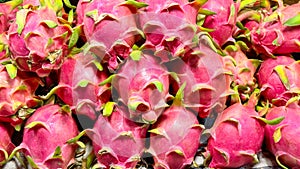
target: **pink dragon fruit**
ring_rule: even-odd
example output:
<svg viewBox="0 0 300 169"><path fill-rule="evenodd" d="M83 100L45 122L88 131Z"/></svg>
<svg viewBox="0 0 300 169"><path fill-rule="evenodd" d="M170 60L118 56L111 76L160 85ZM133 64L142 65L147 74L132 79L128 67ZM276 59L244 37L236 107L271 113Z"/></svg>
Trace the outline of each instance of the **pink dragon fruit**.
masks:
<svg viewBox="0 0 300 169"><path fill-rule="evenodd" d="M173 15L178 17L176 18L180 18L184 19L190 23L195 24L197 24L196 23L198 12L199 9L202 4L198 1L189 2L185 0L169 0L165 1L153 0L138 0L139 2L143 2L147 4L148 5L143 12L150 13L154 13L158 14L158 16L163 13L167 13Z"/></svg>
<svg viewBox="0 0 300 169"><path fill-rule="evenodd" d="M298 10L300 7L300 3L299 3L288 6L279 8L271 14L273 16L266 16L265 21L268 17L272 18L267 22L260 23L258 27L257 27L251 31L251 40L253 44L254 49L259 53L264 54L268 56L272 56L278 54L289 54L295 52L300 52L299 43L300 38L299 31L299 25L294 25L294 17L297 17ZM274 17L275 14L279 17Z"/></svg>
<svg viewBox="0 0 300 169"><path fill-rule="evenodd" d="M300 86L300 84L298 72L300 68L300 64L290 57L286 56L279 56L275 58L268 58L262 63L257 75L258 82L261 88L263 97L271 102L276 105L283 105L295 94L297 94Z"/></svg>
<svg viewBox="0 0 300 169"><path fill-rule="evenodd" d="M171 60L171 58L177 57L182 55L188 46L191 46L193 43L193 39L196 35L196 30L197 30L196 26L188 22L184 18L180 18L177 16L167 13L140 13L140 23L143 31L145 35L146 41L144 45L143 44L144 48L152 48L156 50L156 55L162 58L164 62Z"/></svg>
<svg viewBox="0 0 300 169"><path fill-rule="evenodd" d="M105 24L107 24L124 16L132 15L134 13L134 9L132 6L128 5L121 0L113 1L107 1L109 0L101 1L98 0L87 2L83 0L79 2L78 3L80 7L77 12L78 13L79 21L79 25L82 20L84 28L84 33L86 37L88 40L93 36L94 32L96 32L102 28ZM129 28L135 25L135 21L131 19L132 23L128 22L130 26L126 28ZM126 29L121 29L124 30Z"/></svg>
<svg viewBox="0 0 300 169"><path fill-rule="evenodd" d="M14 10L16 7L22 3L22 1L18 0L16 1L9 1L4 3L0 3L0 34L1 34L7 31L9 26L10 26L10 22L15 19L15 16L16 10Z"/></svg>
<svg viewBox="0 0 300 169"><path fill-rule="evenodd" d="M113 1L107 0L97 0L86 2L82 0L79 3L79 7L77 10L79 26L82 21L85 38L89 41L89 49L105 62L108 62L110 70L114 70L118 68L120 60L125 60L129 55L131 51L131 47L134 45L136 36L139 36L140 33L137 28L134 14L137 10L136 3L130 3L133 1L127 1L117 0Z"/></svg>
<svg viewBox="0 0 300 169"><path fill-rule="evenodd" d="M141 54L141 58L137 61L129 58L127 60L117 73L115 77L113 78L112 85L115 90L113 90L113 98L116 102L120 101L129 108L130 117L135 119L137 121L144 123L154 123L162 112L168 105L166 103L169 97L169 74L165 66L161 65L156 57L152 56L149 54Z"/></svg>
<svg viewBox="0 0 300 169"><path fill-rule="evenodd" d="M186 109L182 103L182 90L177 93L174 101L172 106L165 110L159 119L152 127L149 131L151 133L150 138L150 146L148 152L152 154L154 158L155 163L154 164L154 169L181 169L185 168L191 164L196 153L199 145L199 141L201 132L204 127L199 124L196 116L190 111Z"/></svg>
<svg viewBox="0 0 300 169"><path fill-rule="evenodd" d="M23 118L26 118L31 112L30 108L34 108L40 104L40 102L35 95L35 91L37 90L38 86L42 84L40 79L31 74L23 73L19 71L16 75L14 72L14 66L11 64L7 64L6 66L0 65L0 90L1 94L0 99L0 122L8 122L14 125L20 124Z"/></svg>
<svg viewBox="0 0 300 169"><path fill-rule="evenodd" d="M232 39L232 35L235 29L236 20L237 18L238 8L239 4L231 0L220 1L208 0L202 7L202 9L210 11L214 13L214 14L206 16L204 22L202 26L206 28L212 29L213 31L208 33L212 36L212 37L215 42L220 46L224 45L225 43L231 39Z"/></svg>
<svg viewBox="0 0 300 169"><path fill-rule="evenodd" d="M286 106L275 107L270 109L269 110L266 116L266 119L272 119L282 117L284 117L283 121L276 125L265 125L265 140L267 147L274 155L279 165L283 168L299 168L300 164L299 144L300 144L298 137L300 133L299 127L300 113L300 108L296 101Z"/></svg>
<svg viewBox="0 0 300 169"><path fill-rule="evenodd" d="M97 69L97 62L92 55L89 54L85 55L80 53L72 57L66 59L62 66L61 66L59 78L59 84L55 87L45 97L47 98L54 93L66 104L67 104L79 114L84 114L92 119L96 119L95 111L99 111L103 104L107 102L110 98L110 94L111 92L108 85L100 86L98 84L107 78L107 72L104 70L101 71Z"/></svg>
<svg viewBox="0 0 300 169"><path fill-rule="evenodd" d="M35 164L30 164L43 168L55 169L60 168L66 168L71 159L74 157L76 146L75 144L67 144L66 142L76 136L77 136L78 132L77 126L75 120L72 118L71 113L62 107L55 105L48 104L37 109L34 113L28 120L26 123L23 136L23 140L21 144L17 149L21 150L25 154L27 158L31 158Z"/></svg>
<svg viewBox="0 0 300 169"><path fill-rule="evenodd" d="M170 0L166 1L150 0L140 0L140 2L144 2L148 4L146 8L139 13L139 24L143 31L145 35L146 41L143 47L151 48L155 48L157 55L164 59L162 61L169 61L170 59L167 52L171 53L172 57L180 56L185 50L185 48L193 43L193 39L196 34L197 29L196 25L196 21L198 10L202 4L198 1L189 2L184 0Z"/></svg>
<svg viewBox="0 0 300 169"><path fill-rule="evenodd" d="M25 71L36 72L40 77L44 77L48 75L51 71L59 69L64 59L68 52L68 48L67 41L72 32L71 27L63 24L60 24L54 11L46 7L35 10L27 9L22 9L17 12L16 17L16 21L12 23L8 31L9 48L11 52L11 57L14 61L20 70Z"/></svg>
<svg viewBox="0 0 300 169"><path fill-rule="evenodd" d="M223 111L217 118L213 126L209 131L211 135L208 141L208 146L207 146L211 162L209 163L209 167L216 168L237 168L247 164L251 164L258 161L256 155L260 150L263 142L264 134L264 128L263 123L254 117L259 115L255 110L254 105L247 103L250 105L245 106L240 103L235 104L230 106Z"/></svg>
<svg viewBox="0 0 300 169"><path fill-rule="evenodd" d="M209 47L204 44L200 44L200 46L196 48L188 50L182 59L176 59L168 63L167 66L170 72L174 72L177 74L179 81L177 80L171 83L173 91L172 94L178 90L179 86L183 85L183 83L186 83L186 86L184 90L185 95L184 102L186 106L192 108L199 116L203 118L207 117L211 110L217 105L224 106L225 102L225 97L222 95L227 92L229 88L229 81L225 75L224 66L221 56L216 53Z"/></svg>
<svg viewBox="0 0 300 169"><path fill-rule="evenodd" d="M233 92L238 92L241 100L242 100L242 102L247 100L254 89L258 87L257 85L257 81L255 77L255 74L257 69L260 64L260 61L256 59L248 59L246 55L242 49L241 48L239 44L235 44L237 45L231 45L227 46L225 50L228 55L224 57L223 58L225 66L225 70L230 74L230 78L231 86L235 91ZM237 101L239 100L234 99L230 99L232 103Z"/></svg>
<svg viewBox="0 0 300 169"><path fill-rule="evenodd" d="M87 134L91 139L93 143L93 147L98 161L101 167L110 168L134 168L137 163L141 160L142 152L143 154L145 144L147 129L148 127L145 125L141 126L127 118L128 112L118 107L115 107L114 111L107 117L100 115L94 126L93 130L87 130Z"/></svg>
<svg viewBox="0 0 300 169"><path fill-rule="evenodd" d="M0 123L0 131L1 135L0 142L0 166L2 166L6 161L8 157L8 155L10 155L15 147L15 146L11 141L11 137L13 133L13 128L10 126L4 123Z"/></svg>
<svg viewBox="0 0 300 169"><path fill-rule="evenodd" d="M259 65L259 61L255 59L248 59L246 55L239 46L233 46L233 48L237 48L235 50L226 48L229 56L225 57L224 56L224 61L227 66L226 67L228 70L232 75L233 82L235 85L244 86L254 87L256 80L254 76L256 70Z"/></svg>
<svg viewBox="0 0 300 169"><path fill-rule="evenodd" d="M9 12L10 6L5 3L0 3L0 12L1 10L0 15L0 34L1 34L7 30L8 28L8 16L7 16Z"/></svg>

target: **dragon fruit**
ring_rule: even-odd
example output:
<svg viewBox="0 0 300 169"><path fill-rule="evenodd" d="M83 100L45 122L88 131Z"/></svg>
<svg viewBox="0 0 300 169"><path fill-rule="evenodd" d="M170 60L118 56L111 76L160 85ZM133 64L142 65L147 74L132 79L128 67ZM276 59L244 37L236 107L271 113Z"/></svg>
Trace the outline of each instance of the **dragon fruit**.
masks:
<svg viewBox="0 0 300 169"><path fill-rule="evenodd" d="M254 105L249 103L245 106L240 103L235 103L224 110L217 118L213 126L209 131L211 137L209 138L207 147L211 161L209 164L209 167L216 168L237 168L247 164L251 164L254 162L258 162L256 155L260 150L263 142L264 134L264 126L262 122L254 117L259 115L255 110Z"/></svg>
<svg viewBox="0 0 300 169"><path fill-rule="evenodd" d="M267 59L262 63L257 75L258 82L261 88L263 97L271 102L276 105L283 105L294 95L298 93L299 88L300 84L299 81L298 72L300 64L292 58L287 56L279 56L275 58L271 58Z"/></svg>
<svg viewBox="0 0 300 169"><path fill-rule="evenodd" d="M235 44L237 45L231 45L227 46L225 50L228 55L223 57L224 62L225 66L225 70L230 74L230 77L231 87L234 88L235 92L238 92L242 101L246 101L255 88L257 88L257 81L255 77L255 74L257 69L260 64L260 61L256 59L248 59L246 55L242 49L241 48L239 44ZM230 101L238 101L233 99Z"/></svg>
<svg viewBox="0 0 300 169"><path fill-rule="evenodd" d="M96 54L104 62L108 62L109 68L113 71L117 69L119 65L119 62L125 60L129 55L131 51L131 48L135 42L136 36L139 36L140 33L137 28L134 15L137 11L137 7L136 3L130 3L133 1L127 1L117 0L113 1L107 0L96 0L88 2L88 3L82 0L79 3L80 8L77 9L79 24L82 22L83 26L84 34L89 43L89 50Z"/></svg>
<svg viewBox="0 0 300 169"><path fill-rule="evenodd" d="M11 8L5 3L0 3L0 12L1 10L0 15L0 34L1 34L7 30L8 26L8 16L7 16L9 12L8 10Z"/></svg>
<svg viewBox="0 0 300 169"><path fill-rule="evenodd" d="M16 7L20 5L23 2L19 0L15 1L9 1L4 3L0 3L0 34L1 34L7 31L9 26L10 26L10 22L15 19Z"/></svg>
<svg viewBox="0 0 300 169"><path fill-rule="evenodd" d="M167 13L175 16L178 18L183 18L186 20L190 23L195 24L196 22L198 11L200 7L202 4L198 1L189 2L185 0L169 0L165 1L153 0L138 0L139 2L143 2L147 4L148 5L143 11L143 12L150 13L154 13L158 14L158 16L163 13Z"/></svg>
<svg viewBox="0 0 300 169"><path fill-rule="evenodd" d="M266 116L266 119L272 119L277 118L284 117L283 121L276 125L265 125L265 140L267 148L274 154L279 165L283 168L298 168L300 165L299 143L298 137L300 133L298 120L300 120L300 108L297 102L293 102L286 106L274 107L269 110ZM288 166L289 167L285 167L285 165Z"/></svg>
<svg viewBox="0 0 300 169"><path fill-rule="evenodd" d="M229 70L233 76L232 79L234 79L234 83L235 85L244 86L254 87L256 82L254 75L258 66L259 66L259 61L255 59L248 59L246 55L239 46L233 46L234 49L229 49L227 50L228 56L223 58L225 61L227 66L226 66Z"/></svg>
<svg viewBox="0 0 300 169"><path fill-rule="evenodd" d="M161 65L156 57L149 54L141 54L139 61L128 58L127 60L117 73L113 79L112 83L113 89L113 98L116 102L121 101L121 104L127 105L130 113L130 117L134 119L139 122L146 123L154 123L160 115L168 105L166 103L169 97L169 74L165 66Z"/></svg>
<svg viewBox="0 0 300 169"><path fill-rule="evenodd" d="M47 76L53 70L59 69L64 59L68 52L68 47L67 42L70 35L72 31L70 27L64 24L60 24L57 18L55 11L51 10L46 7L35 10L27 9L22 9L17 12L16 17L16 21L12 23L8 31L9 48L11 52L11 57L20 70L24 71L35 72L41 77Z"/></svg>
<svg viewBox="0 0 300 169"><path fill-rule="evenodd" d="M88 40L92 37L94 33L101 29L104 25L116 20L118 20L123 16L133 15L134 11L135 11L133 7L125 3L121 0L113 1L107 1L109 0L101 1L97 0L91 1L87 3L87 2L83 0L77 3L81 5L77 12L78 13L79 21L79 25L81 21L83 24L84 29L84 33L86 37ZM128 27L126 28L129 28L135 25L134 18L132 17L130 21L132 21L132 23L128 22ZM122 29L122 30L126 30L127 29Z"/></svg>
<svg viewBox="0 0 300 169"><path fill-rule="evenodd" d="M146 48L151 48L156 50L156 55L162 58L163 62L167 62L175 57L181 56L187 48L193 44L193 39L196 35L197 30L196 26L188 22L184 18L180 18L177 16L167 13L142 13L139 15L140 20L140 24L145 35L146 41L143 46Z"/></svg>
<svg viewBox="0 0 300 169"><path fill-rule="evenodd" d="M108 85L99 86L98 84L107 78L107 74L104 69L101 71L97 69L97 62L92 55L89 54L85 55L80 53L76 55L65 60L60 70L59 80L59 84L55 87L45 97L48 98L54 93L66 104L67 104L79 114L83 114L94 120L96 119L95 111L99 111L101 107L105 103L110 99L110 92Z"/></svg>
<svg viewBox="0 0 300 169"><path fill-rule="evenodd" d="M34 75L20 72L16 74L14 72L14 66L11 64L7 64L6 66L0 65L0 92L2 93L0 99L0 122L8 122L13 125L17 125L21 122L22 118L26 118L31 112L30 108L34 108L40 104L40 102L35 95L35 91L37 90L38 86L42 84L39 78L35 77Z"/></svg>
<svg viewBox="0 0 300 169"><path fill-rule="evenodd" d="M11 141L11 137L13 133L13 128L10 126L4 123L0 123L0 131L1 135L0 142L0 166L2 166L6 161L8 157L15 147L15 146Z"/></svg>
<svg viewBox="0 0 300 169"><path fill-rule="evenodd" d="M143 31L145 35L146 43L142 46L149 48L155 48L157 55L161 57L164 61L168 61L171 59L168 53L171 53L171 57L175 57L179 56L184 52L186 47L192 45L194 36L196 36L197 28L195 24L197 16L198 10L202 4L198 1L189 2L181 0L156 1L148 0L140 0L140 2L144 2L149 5L145 8L139 14L139 24Z"/></svg>
<svg viewBox="0 0 300 169"><path fill-rule="evenodd" d="M203 118L207 117L211 110L217 105L224 106L225 102L225 97L222 95L225 94L229 88L229 81L225 75L224 64L220 55L211 50L211 48L206 45L201 43L197 48L191 49L185 53L184 57L177 59L175 59L167 64L168 70L177 74L179 81L177 80L171 83L173 91L172 94L178 90L179 86L183 85L183 83L186 83L186 86L184 90L184 102L186 106L192 108L199 116Z"/></svg>
<svg viewBox="0 0 300 169"><path fill-rule="evenodd" d="M226 42L232 39L232 35L235 30L236 21L237 17L238 9L239 4L231 0L221 1L208 0L201 8L201 10L207 10L212 12L215 13L211 15L207 15L204 20L203 27L214 30L211 32L209 32L215 42L220 46L224 45Z"/></svg>
<svg viewBox="0 0 300 169"><path fill-rule="evenodd" d="M128 113L126 110L116 106L111 114L107 117L100 115L97 120L92 130L87 130L87 134L91 139L93 143L93 147L98 161L101 167L110 168L134 168L137 163L141 160L142 152L143 154L145 144L147 129L148 127L145 125L142 126L134 122L128 118Z"/></svg>
<svg viewBox="0 0 300 169"><path fill-rule="evenodd" d="M155 161L154 166L155 169L181 169L185 168L191 164L196 153L199 145L198 140L200 139L200 135L204 127L199 124L197 118L194 113L185 108L182 102L182 90L179 90L171 107L165 110L157 122L153 125L149 131L150 133L150 146L147 151L153 155Z"/></svg>
<svg viewBox="0 0 300 169"><path fill-rule="evenodd" d="M55 105L48 104L37 109L31 117L26 122L23 136L23 140L20 146L17 147L17 149L25 154L27 158L33 160L32 167L36 167L33 165L43 168L55 169L60 168L66 168L71 159L74 157L76 146L75 144L67 144L66 142L76 136L77 136L78 132L77 126L75 121L66 107L62 107Z"/></svg>
<svg viewBox="0 0 300 169"><path fill-rule="evenodd" d="M300 7L300 3L299 3L288 6L279 8L270 15L265 17L266 21L262 21L256 28L251 31L251 40L253 44L254 49L259 53L269 56L273 56L277 54L289 54L295 52L300 52L299 43L300 38L299 31L299 25L295 24L295 19L297 16L298 10Z"/></svg>

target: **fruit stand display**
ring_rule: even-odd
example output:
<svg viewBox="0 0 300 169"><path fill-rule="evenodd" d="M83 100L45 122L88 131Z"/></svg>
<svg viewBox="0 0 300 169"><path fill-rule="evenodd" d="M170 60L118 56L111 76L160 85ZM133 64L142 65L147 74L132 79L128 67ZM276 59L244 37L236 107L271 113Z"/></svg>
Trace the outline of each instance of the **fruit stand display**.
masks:
<svg viewBox="0 0 300 169"><path fill-rule="evenodd" d="M296 0L171 0L164 1L154 0L81 0L77 1L61 0L1 0L0 9L0 167L6 169L18 168L47 169L141 168L168 169L201 168L300 168L300 75L300 3Z"/></svg>

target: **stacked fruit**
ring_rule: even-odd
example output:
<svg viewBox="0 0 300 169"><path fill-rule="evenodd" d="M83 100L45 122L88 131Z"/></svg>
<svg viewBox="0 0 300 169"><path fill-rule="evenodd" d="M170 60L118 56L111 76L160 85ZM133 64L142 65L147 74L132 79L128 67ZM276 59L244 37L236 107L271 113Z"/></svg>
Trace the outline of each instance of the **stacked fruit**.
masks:
<svg viewBox="0 0 300 169"><path fill-rule="evenodd" d="M2 135L0 142L0 167L12 168L10 162L15 161L15 166L19 165L23 168L55 169L60 168L155 168L176 169L206 166L212 168L237 168L259 162L258 153L265 151L271 152L279 165L284 168L300 168L299 142L300 96L299 56L300 48L300 3L290 1L248 0L226 1L210 0L169 0L165 1L151 0L80 0L72 3L67 0L13 0L0 3L0 128ZM203 164L192 162L197 154L206 158Z"/></svg>

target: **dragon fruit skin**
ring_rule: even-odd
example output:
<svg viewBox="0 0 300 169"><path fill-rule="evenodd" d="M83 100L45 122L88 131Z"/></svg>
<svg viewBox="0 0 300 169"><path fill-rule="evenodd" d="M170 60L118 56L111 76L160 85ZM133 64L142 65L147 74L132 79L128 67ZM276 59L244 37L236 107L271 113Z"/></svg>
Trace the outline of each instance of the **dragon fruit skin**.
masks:
<svg viewBox="0 0 300 169"><path fill-rule="evenodd" d="M296 93L300 85L299 81L298 72L300 64L293 59L293 58L286 56L277 56L279 57L266 59L261 65L260 69L258 71L257 75L258 83L262 89L262 93L261 93L263 97L276 105L283 105L294 95L292 95L294 90ZM280 72L285 72L284 73L286 77L282 78L278 73L280 71L276 71L277 67L281 67L284 69ZM284 78L287 78L286 83L284 79Z"/></svg>
<svg viewBox="0 0 300 169"><path fill-rule="evenodd" d="M218 117L212 128L208 130L210 130L211 136L208 141L208 145L207 147L212 160L209 165L209 167L216 168L236 168L240 167L244 165L253 163L256 159L256 155L260 150L263 142L264 134L264 127L260 122L252 116L258 116L258 115L254 108L247 107L240 104L241 103L237 103L232 105L223 111Z"/></svg>
<svg viewBox="0 0 300 169"><path fill-rule="evenodd" d="M11 141L11 137L13 133L13 128L7 124L4 123L0 123L0 131L1 135L0 142L0 167L4 161L5 163L5 161L7 157L4 156L9 155L10 155L15 147L15 146Z"/></svg>
<svg viewBox="0 0 300 169"><path fill-rule="evenodd" d="M65 112L61 107L57 105L53 105L49 104L41 107L36 110L26 123L23 136L23 141L19 147L24 153L32 158L35 164L43 168L47 167L47 168L51 169L62 168L66 168L70 160L74 157L76 145L70 145L65 142L78 135L78 131L77 126L75 121L69 112ZM61 158L53 157L55 150L59 146L61 150Z"/></svg>
<svg viewBox="0 0 300 169"><path fill-rule="evenodd" d="M286 106L274 107L269 110L266 116L266 119L272 119L280 117L284 117L283 121L276 125L265 125L265 140L268 150L272 152L276 157L277 161L281 166L285 165L291 168L298 168L300 165L299 142L298 137L300 133L299 127L300 113L300 108L297 104L293 103L290 105Z"/></svg>
<svg viewBox="0 0 300 169"><path fill-rule="evenodd" d="M36 72L40 77L44 77L48 75L51 71L59 69L65 57L68 52L68 46L66 43L72 31L70 27L59 23L56 15L54 11L46 7L35 10L27 9L18 10L17 14L16 21L12 23L8 31L9 48L12 54L11 55L12 61L13 59L20 70L25 71ZM21 24L18 27L18 23L23 23ZM20 21L24 19L24 23Z"/></svg>
<svg viewBox="0 0 300 169"><path fill-rule="evenodd" d="M251 40L254 48L257 52L268 56L272 56L278 54L289 54L295 52L300 52L299 46L298 42L300 38L299 31L299 26L287 26L283 23L292 18L297 14L300 7L299 3L285 7L279 8L273 13L277 12L280 16L278 20L268 22L264 22L260 23L258 27L257 27L251 31Z"/></svg>
<svg viewBox="0 0 300 169"><path fill-rule="evenodd" d="M140 159L144 150L145 143L147 130L148 127L145 125L141 126L128 118L128 113L126 110L116 107L110 116L106 117L100 115L97 120L92 130L87 130L88 135L91 139L93 143L94 151L96 155L98 161L102 167L108 168L112 167L129 168L134 168L134 167Z"/></svg>
<svg viewBox="0 0 300 169"><path fill-rule="evenodd" d="M35 91L36 91L41 82L39 78L26 73L18 72L16 77L12 79L4 65L0 65L0 92L2 93L0 99L0 122L9 122L12 126L19 124L22 120L19 118L12 118L13 115L16 115L17 117L21 117L23 112L25 114L28 108L33 108L39 105L41 103L35 95Z"/></svg>
<svg viewBox="0 0 300 169"><path fill-rule="evenodd" d="M76 23L77 25L81 25L83 24L84 12L84 11L86 7L89 3L88 1L79 0L77 4L76 11L77 16L76 19Z"/></svg>
<svg viewBox="0 0 300 169"><path fill-rule="evenodd" d="M206 16L204 22L202 26L206 28L212 29L215 31L209 32L215 42L220 46L224 45L224 44L232 38L232 35L235 30L235 26L236 22L238 9L239 4L232 1L231 0L221 1L208 0L201 8L207 10L214 12L216 14Z"/></svg>
<svg viewBox="0 0 300 169"><path fill-rule="evenodd" d="M105 70L99 71L96 67L93 56L80 53L76 55L65 60L60 70L59 83L54 89L56 94L64 103L69 105L78 114L83 114L87 116L92 119L95 119L96 117L95 111L99 110L103 104L109 100L111 92L108 85L100 86L98 84L107 78L107 73ZM81 85L82 82L88 82L88 85Z"/></svg>
<svg viewBox="0 0 300 169"><path fill-rule="evenodd" d="M196 153L199 145L198 141L203 128L204 127L200 126L194 113L190 112L182 106L173 105L165 111L163 113L159 119L152 127L150 138L150 146L148 150L153 156L155 161L154 168L157 169L183 169L191 164Z"/></svg>
<svg viewBox="0 0 300 169"><path fill-rule="evenodd" d="M138 62L129 58L124 64L118 71L115 78L113 79L112 84L115 90L113 90L113 98L116 102L120 101L129 108L130 117L140 122L145 123L154 123L163 111L168 105L166 103L169 97L169 73L164 65L160 64L157 58L148 54L143 54Z"/></svg>

